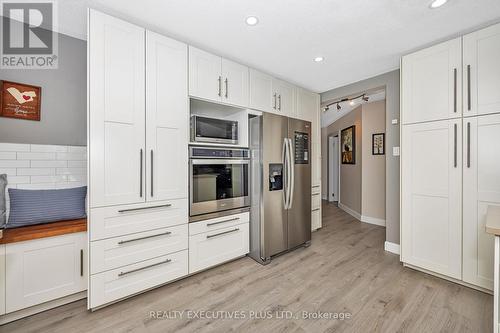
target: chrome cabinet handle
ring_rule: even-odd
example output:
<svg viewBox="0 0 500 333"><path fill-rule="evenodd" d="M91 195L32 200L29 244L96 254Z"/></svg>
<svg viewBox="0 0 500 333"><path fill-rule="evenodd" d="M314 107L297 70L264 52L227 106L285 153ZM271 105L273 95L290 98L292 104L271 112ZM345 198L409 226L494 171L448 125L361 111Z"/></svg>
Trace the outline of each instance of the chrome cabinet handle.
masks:
<svg viewBox="0 0 500 333"><path fill-rule="evenodd" d="M275 92L273 95L274 100L273 105L273 109L277 110L276 109L277 103L277 95Z"/></svg>
<svg viewBox="0 0 500 333"><path fill-rule="evenodd" d="M236 229L231 230L219 233L212 235L207 235L206 238L208 239L222 235L232 233L240 230L238 229L240 228L236 228Z"/></svg>
<svg viewBox="0 0 500 333"><path fill-rule="evenodd" d="M119 213L129 212L142 210L158 208L166 207L170 207L173 205L171 204L166 204L162 205L152 206L146 207L132 208L128 209L118 210Z"/></svg>
<svg viewBox="0 0 500 333"><path fill-rule="evenodd" d="M312 194L312 196L317 196L321 194L319 193L316 193Z"/></svg>
<svg viewBox="0 0 500 333"><path fill-rule="evenodd" d="M457 168L457 154L458 156L457 147L457 124L454 124L454 167Z"/></svg>
<svg viewBox="0 0 500 333"><path fill-rule="evenodd" d="M471 133L471 124L469 121L467 124L467 168L470 168L471 166L471 160L470 156L471 144L470 145L471 141L470 139Z"/></svg>
<svg viewBox="0 0 500 333"><path fill-rule="evenodd" d="M457 111L457 68L454 68L454 113L458 112Z"/></svg>
<svg viewBox="0 0 500 333"><path fill-rule="evenodd" d="M83 276L83 249L81 249L80 252L80 276Z"/></svg>
<svg viewBox="0 0 500 333"><path fill-rule="evenodd" d="M118 275L119 277L132 273L136 272L153 267L169 263L173 260L170 259L167 259L167 260L157 263L149 265L139 268L124 272L120 272Z"/></svg>
<svg viewBox="0 0 500 333"><path fill-rule="evenodd" d="M222 78L220 75L218 78L218 96L221 97L221 89L222 91L221 84Z"/></svg>
<svg viewBox="0 0 500 333"><path fill-rule="evenodd" d="M321 186L319 185L316 185L312 186L312 188L318 188Z"/></svg>
<svg viewBox="0 0 500 333"><path fill-rule="evenodd" d="M166 232L164 233L163 233L152 235L142 237L126 240L119 241L117 244L120 245L128 243L142 240L152 238L168 235L172 234L170 233L172 232Z"/></svg>
<svg viewBox="0 0 500 333"><path fill-rule="evenodd" d="M207 222L207 227L220 224L228 222L235 221L239 220L241 218L234 218L230 219L216 222L208 223Z"/></svg>
<svg viewBox="0 0 500 333"><path fill-rule="evenodd" d="M153 151L152 149L150 153L151 163L151 190L150 194L152 198L154 195L154 189L153 191L154 183L154 164Z"/></svg>
<svg viewBox="0 0 500 333"><path fill-rule="evenodd" d="M472 110L471 109L471 65L467 65L467 87L468 111Z"/></svg>
<svg viewBox="0 0 500 333"><path fill-rule="evenodd" d="M317 211L321 210L319 209L321 208L315 208L317 209L313 209L312 212Z"/></svg>
<svg viewBox="0 0 500 333"><path fill-rule="evenodd" d="M278 95L278 110L281 111L281 95Z"/></svg>
<svg viewBox="0 0 500 333"><path fill-rule="evenodd" d="M144 196L143 195L143 149L140 149L140 197Z"/></svg>
<svg viewBox="0 0 500 333"><path fill-rule="evenodd" d="M225 97L227 100L228 96L228 80L229 79L225 78Z"/></svg>

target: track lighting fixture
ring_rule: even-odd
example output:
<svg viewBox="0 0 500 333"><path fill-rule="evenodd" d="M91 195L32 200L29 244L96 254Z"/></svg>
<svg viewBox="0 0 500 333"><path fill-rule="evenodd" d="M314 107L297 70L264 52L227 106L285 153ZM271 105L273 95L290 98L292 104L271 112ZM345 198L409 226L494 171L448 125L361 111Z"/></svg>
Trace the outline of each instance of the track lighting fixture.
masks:
<svg viewBox="0 0 500 333"><path fill-rule="evenodd" d="M361 95L355 97L349 98L344 98L340 100L327 104L324 108L324 112L328 111L330 106L335 105L336 105L337 111L340 111L342 108L341 103L343 103L349 101L351 106L354 106L355 102L354 101L361 98L364 102L368 102L370 97L365 94L361 94Z"/></svg>
<svg viewBox="0 0 500 333"><path fill-rule="evenodd" d="M338 102L336 108L337 106L337 110L341 110L341 106Z"/></svg>

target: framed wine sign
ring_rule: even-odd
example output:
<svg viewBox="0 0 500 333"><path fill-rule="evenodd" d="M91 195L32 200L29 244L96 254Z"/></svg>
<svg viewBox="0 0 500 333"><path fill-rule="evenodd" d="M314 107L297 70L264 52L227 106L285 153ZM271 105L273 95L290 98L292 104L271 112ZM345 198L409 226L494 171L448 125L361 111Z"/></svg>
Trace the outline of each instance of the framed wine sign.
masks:
<svg viewBox="0 0 500 333"><path fill-rule="evenodd" d="M29 120L40 121L41 115L40 116L41 102L41 87L20 83L1 80L0 83L0 116L5 117Z"/></svg>

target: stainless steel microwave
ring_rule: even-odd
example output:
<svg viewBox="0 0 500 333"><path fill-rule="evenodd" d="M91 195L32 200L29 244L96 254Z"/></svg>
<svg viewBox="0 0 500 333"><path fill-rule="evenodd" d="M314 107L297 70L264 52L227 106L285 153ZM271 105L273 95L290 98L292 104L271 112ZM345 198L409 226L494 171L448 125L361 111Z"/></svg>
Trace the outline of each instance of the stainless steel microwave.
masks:
<svg viewBox="0 0 500 333"><path fill-rule="evenodd" d="M222 143L223 144L238 144L238 122L229 120L211 118L194 115L191 118L191 141L194 142Z"/></svg>

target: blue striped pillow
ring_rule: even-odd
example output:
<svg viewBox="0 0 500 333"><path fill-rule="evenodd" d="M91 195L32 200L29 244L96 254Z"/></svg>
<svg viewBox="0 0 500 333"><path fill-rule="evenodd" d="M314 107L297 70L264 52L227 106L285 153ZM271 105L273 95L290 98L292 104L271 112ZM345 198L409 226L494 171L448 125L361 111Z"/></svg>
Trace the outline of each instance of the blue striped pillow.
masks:
<svg viewBox="0 0 500 333"><path fill-rule="evenodd" d="M34 190L8 189L10 200L10 214L6 228L12 228L59 221L86 218L85 202L87 186L74 188L50 190Z"/></svg>

